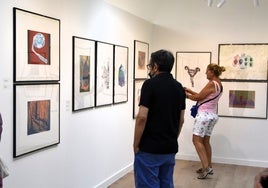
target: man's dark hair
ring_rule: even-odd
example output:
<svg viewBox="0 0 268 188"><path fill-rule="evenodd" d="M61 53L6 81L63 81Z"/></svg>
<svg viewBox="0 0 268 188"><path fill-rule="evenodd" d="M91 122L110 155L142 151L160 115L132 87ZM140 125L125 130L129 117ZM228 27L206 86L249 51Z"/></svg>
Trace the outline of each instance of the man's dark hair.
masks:
<svg viewBox="0 0 268 188"><path fill-rule="evenodd" d="M166 72L171 72L172 69L174 64L174 58L173 54L169 51L162 49L152 53L151 56L150 64L153 66L155 64L159 65L158 66L159 71Z"/></svg>

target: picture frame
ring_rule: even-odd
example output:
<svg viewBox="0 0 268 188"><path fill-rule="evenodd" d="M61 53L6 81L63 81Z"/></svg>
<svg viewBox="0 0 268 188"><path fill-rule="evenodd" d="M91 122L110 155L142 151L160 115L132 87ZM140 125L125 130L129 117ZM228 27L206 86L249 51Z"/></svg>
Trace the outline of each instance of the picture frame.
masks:
<svg viewBox="0 0 268 188"><path fill-rule="evenodd" d="M117 45L115 45L114 48L114 85L113 104L114 104L126 102L128 101L128 47Z"/></svg>
<svg viewBox="0 0 268 188"><path fill-rule="evenodd" d="M133 92L134 90L133 99L133 119L135 119L137 114L138 114L139 106L138 106L139 104L141 92L141 89L143 84L146 79L136 79L135 81L134 79Z"/></svg>
<svg viewBox="0 0 268 188"><path fill-rule="evenodd" d="M84 38L73 36L73 87L72 110L75 111L83 110L93 108L95 105L95 77L96 45L96 41Z"/></svg>
<svg viewBox="0 0 268 188"><path fill-rule="evenodd" d="M134 40L134 74L134 79L143 79L148 78L148 73L146 65L149 64L149 43L144 42L136 40Z"/></svg>
<svg viewBox="0 0 268 188"><path fill-rule="evenodd" d="M201 90L205 85L203 84L208 82L205 75L207 66L211 63L211 52L205 52L199 51L201 52L181 51L177 51L176 54L176 80L180 82L184 87L188 87L197 92L201 91Z"/></svg>
<svg viewBox="0 0 268 188"><path fill-rule="evenodd" d="M225 67L226 71L222 73L221 77L223 80L227 79L237 81L235 80L260 81L268 81L268 43L246 43L244 44L219 44L218 51L218 59L219 65Z"/></svg>
<svg viewBox="0 0 268 188"><path fill-rule="evenodd" d="M232 81L222 81L223 88L223 92L221 97L218 103L218 115L221 117L227 117L248 118L263 119L267 119L267 82L254 82Z"/></svg>
<svg viewBox="0 0 268 188"><path fill-rule="evenodd" d="M33 84L14 84L14 136L13 157L17 157L39 150L55 145L60 144L60 83L35 83Z"/></svg>
<svg viewBox="0 0 268 188"><path fill-rule="evenodd" d="M14 42L14 82L33 82L37 81L41 82L54 81L60 81L60 20L55 18L50 17L18 8L13 8L13 18L14 26L13 30Z"/></svg>
<svg viewBox="0 0 268 188"><path fill-rule="evenodd" d="M97 44L97 57L96 63L97 61L96 68L96 81L95 88L96 86L95 92L96 90L95 101L95 105L96 107L100 106L111 105L113 102L113 63L114 57L113 44L111 44L103 42L98 41L96 44Z"/></svg>

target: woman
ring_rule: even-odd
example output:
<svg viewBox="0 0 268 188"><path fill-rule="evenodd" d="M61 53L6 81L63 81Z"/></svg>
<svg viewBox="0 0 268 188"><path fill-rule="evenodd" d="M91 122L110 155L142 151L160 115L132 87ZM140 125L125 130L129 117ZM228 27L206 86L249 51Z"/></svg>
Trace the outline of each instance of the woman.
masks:
<svg viewBox="0 0 268 188"><path fill-rule="evenodd" d="M211 159L212 154L210 142L210 138L213 128L216 123L218 119L217 110L217 104L222 92L222 84L219 77L224 70L225 72L225 68L220 66L216 64L210 64L207 66L206 75L209 82L205 86L199 93L195 92L188 88L185 88L186 96L189 100L198 101L198 105L204 102L206 102L199 106L197 115L195 118L193 132L193 143L195 147L202 164L202 168L199 169L195 172L199 173L198 179L205 179L209 174L213 174Z"/></svg>

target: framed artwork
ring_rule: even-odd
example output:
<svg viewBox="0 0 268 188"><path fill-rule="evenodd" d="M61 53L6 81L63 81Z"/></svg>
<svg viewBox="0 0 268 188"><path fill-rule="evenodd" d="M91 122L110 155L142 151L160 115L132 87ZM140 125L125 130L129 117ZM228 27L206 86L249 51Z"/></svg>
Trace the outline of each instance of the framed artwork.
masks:
<svg viewBox="0 0 268 188"><path fill-rule="evenodd" d="M267 82L247 82L223 81L223 92L222 96L219 101L218 106L218 115L224 117L239 117L248 118L267 119Z"/></svg>
<svg viewBox="0 0 268 188"><path fill-rule="evenodd" d="M16 157L57 144L60 142L60 90L59 83L52 83L50 84L40 83L38 84L18 85L14 85L14 118L14 149L13 156Z"/></svg>
<svg viewBox="0 0 268 188"><path fill-rule="evenodd" d="M222 79L241 80L264 81L268 81L268 44L219 44L218 53L218 57L219 65L225 67L226 71L222 73L221 77Z"/></svg>
<svg viewBox="0 0 268 188"><path fill-rule="evenodd" d="M97 42L97 54L96 75L96 90L95 88L96 94L96 105L94 106L100 106L109 105L113 103L113 65L114 53L113 48L114 48L112 44L101 42Z"/></svg>
<svg viewBox="0 0 268 188"><path fill-rule="evenodd" d="M148 73L146 65L149 63L149 44L141 41L135 40L134 41L134 79L144 79L148 77Z"/></svg>
<svg viewBox="0 0 268 188"><path fill-rule="evenodd" d="M73 111L76 111L90 108L94 107L95 103L95 54L96 42L92 40L87 39L74 36L73 37L73 107Z"/></svg>
<svg viewBox="0 0 268 188"><path fill-rule="evenodd" d="M183 86L190 88L197 92L198 92L204 87L204 83L207 83L208 81L205 74L206 72L207 65L211 63L211 52L176 52L176 80L177 80L182 83Z"/></svg>
<svg viewBox="0 0 268 188"><path fill-rule="evenodd" d="M114 48L114 89L113 102L114 104L118 103L127 102L128 98L128 49L127 47L115 45Z"/></svg>
<svg viewBox="0 0 268 188"><path fill-rule="evenodd" d="M135 80L134 81L134 85L133 92L134 90L133 101L133 119L135 119L137 114L138 114L139 104L141 92L141 90L143 83L146 79L137 79Z"/></svg>
<svg viewBox="0 0 268 188"><path fill-rule="evenodd" d="M60 19L53 18L35 13L20 9L14 7L13 11L14 17L14 82L27 81L59 81L60 79Z"/></svg>

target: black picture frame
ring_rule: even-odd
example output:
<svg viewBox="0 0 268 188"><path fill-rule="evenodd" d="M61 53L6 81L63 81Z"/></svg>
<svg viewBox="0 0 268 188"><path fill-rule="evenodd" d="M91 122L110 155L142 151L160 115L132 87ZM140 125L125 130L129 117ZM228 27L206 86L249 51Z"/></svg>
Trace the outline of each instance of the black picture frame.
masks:
<svg viewBox="0 0 268 188"><path fill-rule="evenodd" d="M76 36L73 36L73 70L72 68L73 73L72 102L72 111L78 111L93 108L95 105L95 83L96 52L96 41L94 40L84 38Z"/></svg>
<svg viewBox="0 0 268 188"><path fill-rule="evenodd" d="M134 79L143 79L148 78L148 73L146 65L149 63L149 43L137 40L134 40L134 70L133 68L134 72L133 75Z"/></svg>
<svg viewBox="0 0 268 188"><path fill-rule="evenodd" d="M113 79L114 81L113 74L113 68L114 62L113 64L114 56L114 45L109 43L98 41L97 40L96 46L97 44L96 64L96 68L95 73L96 71L95 96L95 107L110 105L113 103Z"/></svg>
<svg viewBox="0 0 268 188"><path fill-rule="evenodd" d="M14 84L14 134L13 157L19 157L51 146L56 145L60 143L60 83L32 83L30 84Z"/></svg>
<svg viewBox="0 0 268 188"><path fill-rule="evenodd" d="M253 81L260 82L268 80L268 63L267 65L268 58L268 43L236 43L232 44L218 44L218 59L219 65L225 67L226 71L222 73L221 78L222 80L245 81Z"/></svg>
<svg viewBox="0 0 268 188"><path fill-rule="evenodd" d="M60 20L58 19L36 13L14 7L13 10L13 20L14 28L13 26L14 48L14 82L37 82L60 81Z"/></svg>
<svg viewBox="0 0 268 188"><path fill-rule="evenodd" d="M114 84L113 100L113 104L123 103L128 101L128 47L124 46L116 45L114 45L114 77Z"/></svg>

